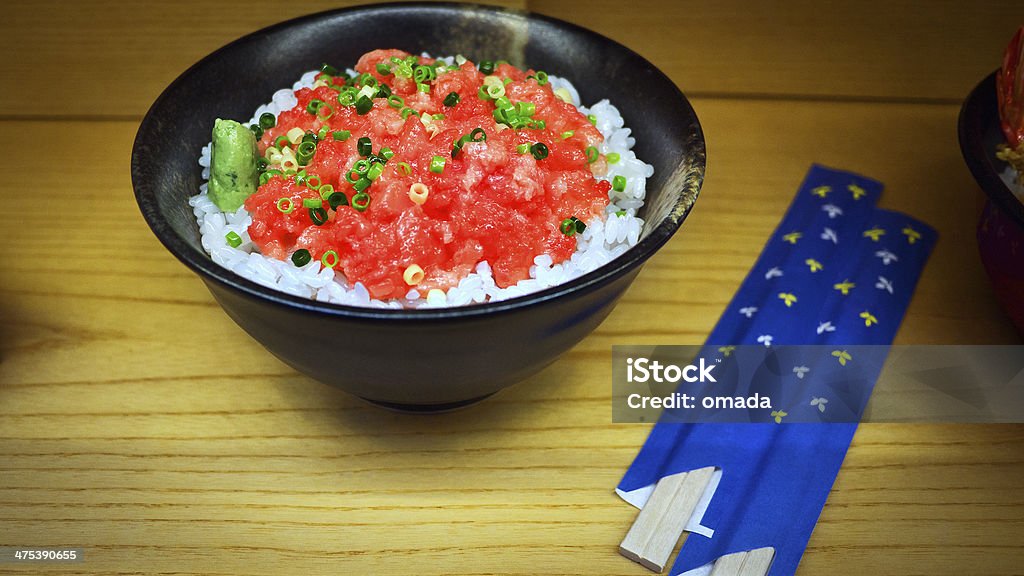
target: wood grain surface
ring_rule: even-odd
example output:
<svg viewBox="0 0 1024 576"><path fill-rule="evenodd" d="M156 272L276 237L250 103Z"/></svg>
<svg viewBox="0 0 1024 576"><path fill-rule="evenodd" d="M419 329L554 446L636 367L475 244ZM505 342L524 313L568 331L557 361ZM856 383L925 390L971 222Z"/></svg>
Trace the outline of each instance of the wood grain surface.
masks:
<svg viewBox="0 0 1024 576"><path fill-rule="evenodd" d="M87 561L53 570L63 574L575 574L644 575L646 570L618 555L616 548L637 513L611 491L650 430L645 425L615 425L610 421L610 345L633 343L700 343L714 325L812 162L860 171L887 183L882 206L907 211L935 226L942 235L897 339L900 343L1021 343L997 307L976 254L974 226L980 196L959 155L954 132L960 96L998 63L999 48L1023 16L1020 4L905 3L749 6L740 3L621 5L550 0L528 3L535 10L576 21L629 44L664 68L690 94L708 136L709 170L701 198L681 232L651 260L615 311L597 331L544 372L469 410L422 418L384 412L293 372L266 352L228 319L197 278L160 246L137 212L128 172L131 145L140 117L161 89L194 60L238 35L284 18L328 7L326 3L11 3L0 23L6 41L0 44L0 142L42 141L33 154L21 154L0 180L0 231L8 249L0 251L0 545L83 547ZM870 425L861 425L797 574L1024 574L1024 426ZM9 90L14 84L42 85L58 74L62 91ZM0 564L3 574L41 573L40 566Z"/></svg>

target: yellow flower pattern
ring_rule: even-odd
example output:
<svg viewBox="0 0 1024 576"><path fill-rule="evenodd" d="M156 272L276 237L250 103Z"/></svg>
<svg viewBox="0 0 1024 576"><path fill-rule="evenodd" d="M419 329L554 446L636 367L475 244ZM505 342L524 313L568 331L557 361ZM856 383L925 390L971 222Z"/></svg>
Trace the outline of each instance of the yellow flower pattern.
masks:
<svg viewBox="0 0 1024 576"><path fill-rule="evenodd" d="M866 191L861 187L855 184L849 184L847 187L853 196L854 200L858 200L862 197L866 195Z"/></svg>
<svg viewBox="0 0 1024 576"><path fill-rule="evenodd" d="M831 187L826 185L821 186L812 189L811 193L823 199L827 197L828 193L831 192Z"/></svg>
<svg viewBox="0 0 1024 576"><path fill-rule="evenodd" d="M845 350L835 350L831 352L832 356L837 358L839 365L846 366L847 362L852 361L852 355Z"/></svg>
<svg viewBox="0 0 1024 576"><path fill-rule="evenodd" d="M849 295L850 290L852 290L856 285L848 280L844 280L844 281L840 283L834 284L834 289L840 291L844 296Z"/></svg>
<svg viewBox="0 0 1024 576"><path fill-rule="evenodd" d="M884 229L875 227L868 230L864 231L863 236L869 238L875 242L878 242L882 236L886 233Z"/></svg>
<svg viewBox="0 0 1024 576"><path fill-rule="evenodd" d="M877 318L868 311L864 311L859 314L860 318L864 319L865 326L869 327L878 323Z"/></svg>
<svg viewBox="0 0 1024 576"><path fill-rule="evenodd" d="M783 236L783 240L791 244L795 245L800 238L802 237L802 233L795 231L790 233Z"/></svg>
<svg viewBox="0 0 1024 576"><path fill-rule="evenodd" d="M787 307L792 307L793 303L797 302L797 296L791 293L783 293L778 293L778 298L784 302Z"/></svg>
<svg viewBox="0 0 1024 576"><path fill-rule="evenodd" d="M812 273L817 272L823 269L823 265L818 261L812 258L805 259L805 263L809 268Z"/></svg>

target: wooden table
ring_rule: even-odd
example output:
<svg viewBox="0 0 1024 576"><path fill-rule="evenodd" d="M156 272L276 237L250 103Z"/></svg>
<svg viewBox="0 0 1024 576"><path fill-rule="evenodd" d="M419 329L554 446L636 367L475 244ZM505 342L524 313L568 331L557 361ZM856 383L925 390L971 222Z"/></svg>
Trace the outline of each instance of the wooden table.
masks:
<svg viewBox="0 0 1024 576"><path fill-rule="evenodd" d="M935 226L942 235L898 338L901 343L1020 343L1020 339L999 311L977 258L973 229L980 196L960 158L954 129L960 101L974 84L997 65L1003 46L1024 16L1021 2L851 3L845 7L802 0L772 7L731 0L711 4L550 0L529 1L529 9L575 21L629 44L665 70L691 96L708 136L709 171L701 199L680 233L650 262L615 312L597 331L547 371L470 410L421 418L381 411L291 371L231 323L196 277L159 245L137 212L128 175L130 147L141 116L164 86L196 59L239 35L288 17L329 7L328 2L184 2L160 4L54 1L8 3L0 20L0 141L4 142L0 271L0 545L85 547L88 561L62 567L66 574L646 574L645 570L617 555L616 546L636 513L611 491L647 435L648 426L610 423L609 350L614 343L700 343L716 321L813 161L862 172L887 183L883 206L907 211ZM861 426L801 565L800 574L1024 574L1024 426L870 425ZM39 566L5 564L7 573L36 573Z"/></svg>

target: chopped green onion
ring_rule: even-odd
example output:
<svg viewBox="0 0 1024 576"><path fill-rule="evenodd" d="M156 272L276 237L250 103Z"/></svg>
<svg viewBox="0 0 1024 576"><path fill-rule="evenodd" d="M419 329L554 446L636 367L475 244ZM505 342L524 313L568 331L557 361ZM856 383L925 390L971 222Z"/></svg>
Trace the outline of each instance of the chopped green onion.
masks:
<svg viewBox="0 0 1024 576"><path fill-rule="evenodd" d="M334 189L333 185L329 184L321 184L317 189L322 199L326 199L334 193Z"/></svg>
<svg viewBox="0 0 1024 576"><path fill-rule="evenodd" d="M348 203L348 199L344 193L338 192L333 192L327 199L329 205L331 209L336 209L340 206L347 205Z"/></svg>
<svg viewBox="0 0 1024 576"><path fill-rule="evenodd" d="M311 219L316 226L321 226L327 222L328 218L327 211L323 208L321 203L321 207L313 208L309 208L309 214Z"/></svg>
<svg viewBox="0 0 1024 576"><path fill-rule="evenodd" d="M453 142L453 148L450 156L454 159L459 151L461 151L465 143L470 140L470 136L468 134L461 137Z"/></svg>
<svg viewBox="0 0 1024 576"><path fill-rule="evenodd" d="M505 90L504 85L500 84L492 84L487 87L487 92L488 96L492 99L496 99L505 95Z"/></svg>
<svg viewBox="0 0 1024 576"><path fill-rule="evenodd" d="M541 142L537 142L531 146L530 150L535 159L539 160L543 160L547 157L549 153L549 149L545 144Z"/></svg>
<svg viewBox="0 0 1024 576"><path fill-rule="evenodd" d="M257 164L259 172L263 172L269 167L269 161L263 157L259 157L257 160Z"/></svg>
<svg viewBox="0 0 1024 576"><path fill-rule="evenodd" d="M380 177L383 172L384 165L378 162L373 162L368 171L365 177L371 181L375 181Z"/></svg>
<svg viewBox="0 0 1024 576"><path fill-rule="evenodd" d="M284 148L284 146L290 143L289 139L286 135L282 135L277 137L274 142L274 146L280 149Z"/></svg>
<svg viewBox="0 0 1024 576"><path fill-rule="evenodd" d="M365 177L363 177L358 180L352 184L353 188L358 192L362 192L372 184L372 181Z"/></svg>
<svg viewBox="0 0 1024 576"><path fill-rule="evenodd" d="M352 197L351 202L351 206L356 210L360 212L365 211L369 207L370 203L370 195L364 192L360 192Z"/></svg>
<svg viewBox="0 0 1024 576"><path fill-rule="evenodd" d="M410 62L396 57L391 57L390 60L395 66L392 68L392 72L397 76L404 78L409 78L413 75L412 65Z"/></svg>
<svg viewBox="0 0 1024 576"><path fill-rule="evenodd" d="M336 141L345 141L351 136L351 132L348 130L341 130L339 131L334 131L332 134L333 139Z"/></svg>
<svg viewBox="0 0 1024 576"><path fill-rule="evenodd" d="M565 236L572 236L575 234L582 234L587 228L586 224L574 216L562 220L559 229Z"/></svg>
<svg viewBox="0 0 1024 576"><path fill-rule="evenodd" d="M373 106L373 102L369 97L365 96L361 96L356 101L355 105L357 114L364 115L370 111Z"/></svg>
<svg viewBox="0 0 1024 576"><path fill-rule="evenodd" d="M392 95L392 90L387 84L381 83L378 87L376 92L375 97L380 98L386 98Z"/></svg>
<svg viewBox="0 0 1024 576"><path fill-rule="evenodd" d="M479 127L472 130L469 135L469 141L474 142L481 142L487 140L487 133L481 128Z"/></svg>
<svg viewBox="0 0 1024 576"><path fill-rule="evenodd" d="M319 176L314 174L310 176L306 179L306 186L311 189L315 190L319 190L322 184L322 181Z"/></svg>
<svg viewBox="0 0 1024 576"><path fill-rule="evenodd" d="M417 84L422 83L430 79L430 77L432 70L427 66L416 66L413 72L413 79Z"/></svg>
<svg viewBox="0 0 1024 576"><path fill-rule="evenodd" d="M306 107L306 111L311 114L316 115L320 106L324 104L321 100L317 99L312 99Z"/></svg>
<svg viewBox="0 0 1024 576"><path fill-rule="evenodd" d="M565 218L560 224L559 228L560 232L566 236L572 236L576 232L576 228L575 223L572 218Z"/></svg>
<svg viewBox="0 0 1024 576"><path fill-rule="evenodd" d="M491 99L487 90L487 86L482 85L478 90L478 98L486 101Z"/></svg>
<svg viewBox="0 0 1024 576"><path fill-rule="evenodd" d="M302 204L304 208L318 208L322 207L322 200L318 198L303 198Z"/></svg>
<svg viewBox="0 0 1024 576"><path fill-rule="evenodd" d="M493 73L496 64L492 61L484 60L479 62L479 69L481 73L485 75L489 75Z"/></svg>
<svg viewBox="0 0 1024 576"><path fill-rule="evenodd" d="M375 77L368 73L363 73L359 78L359 84L364 87L370 87L374 88L378 85L378 81Z"/></svg>
<svg viewBox="0 0 1024 576"><path fill-rule="evenodd" d="M619 192L624 192L627 182L626 178L620 175L616 175L612 181L612 187L614 191Z"/></svg>
<svg viewBox="0 0 1024 576"><path fill-rule="evenodd" d="M399 162L397 166L398 170L402 172L405 176L411 175L412 170L410 165L405 162Z"/></svg>
<svg viewBox="0 0 1024 576"><path fill-rule="evenodd" d="M615 213L617 217L625 217L627 214L626 210L618 210L620 211L616 211Z"/></svg>
<svg viewBox="0 0 1024 576"><path fill-rule="evenodd" d="M404 105L404 99L400 96L393 94L387 98L387 102L390 107L400 110Z"/></svg>
<svg viewBox="0 0 1024 576"><path fill-rule="evenodd" d="M339 262L339 257L336 251L332 250L329 250L322 255L321 260L322 265L327 268L334 268Z"/></svg>
<svg viewBox="0 0 1024 576"><path fill-rule="evenodd" d="M360 97L374 98L377 96L378 90L376 85L371 86L367 85L360 88L356 93L356 97L357 101Z"/></svg>
<svg viewBox="0 0 1024 576"><path fill-rule="evenodd" d="M597 119L596 115L592 114L591 114L587 116L588 121L593 125L596 126L597 120Z"/></svg>
<svg viewBox="0 0 1024 576"><path fill-rule="evenodd" d="M354 105L357 93L354 89L346 88L339 92L338 99L339 104L346 107Z"/></svg>
<svg viewBox="0 0 1024 576"><path fill-rule="evenodd" d="M512 79L508 77L507 77L503 79L503 86L504 84L506 86L512 82Z"/></svg>
<svg viewBox="0 0 1024 576"><path fill-rule="evenodd" d="M453 91L448 94L443 101L443 105L447 107L453 107L459 103L461 98L458 93Z"/></svg>
<svg viewBox="0 0 1024 576"><path fill-rule="evenodd" d="M560 135L563 140L567 139L573 136L574 135L574 131L570 130L564 132Z"/></svg>
<svg viewBox="0 0 1024 576"><path fill-rule="evenodd" d="M314 155L317 147L315 143L311 141L306 141L299 144L296 153L296 159L299 165L303 166L307 165Z"/></svg>
<svg viewBox="0 0 1024 576"><path fill-rule="evenodd" d="M326 63L322 63L320 70L325 74L332 76L338 76L339 72L336 68Z"/></svg>
<svg viewBox="0 0 1024 576"><path fill-rule="evenodd" d="M309 251L305 249L300 249L292 254L291 259L294 265L298 267L306 266L311 260L311 256Z"/></svg>
<svg viewBox="0 0 1024 576"><path fill-rule="evenodd" d="M615 164L619 162L621 158L620 154L615 152L611 152L606 155L606 159L609 164Z"/></svg>
<svg viewBox="0 0 1024 576"><path fill-rule="evenodd" d="M536 106L534 103L526 101L521 101L516 104L516 110L519 115L529 117L533 115L536 110Z"/></svg>
<svg viewBox="0 0 1024 576"><path fill-rule="evenodd" d="M294 209L294 204L291 198L287 197L282 197L277 200L276 205L277 209L281 212L285 214L290 214Z"/></svg>
<svg viewBox="0 0 1024 576"><path fill-rule="evenodd" d="M334 109L329 105L325 103L321 103L317 109L316 114L321 120L326 120L330 118L334 113Z"/></svg>
<svg viewBox="0 0 1024 576"><path fill-rule="evenodd" d="M435 114L434 114L430 117L434 120L443 120L446 118L445 114L439 113Z"/></svg>
<svg viewBox="0 0 1024 576"><path fill-rule="evenodd" d="M383 158L385 163L389 160L394 156L394 151L387 147L382 147L379 153L382 158Z"/></svg>
<svg viewBox="0 0 1024 576"><path fill-rule="evenodd" d="M370 161L367 159L360 159L355 162L353 168L354 171L361 176L366 174L369 169L370 165Z"/></svg>
<svg viewBox="0 0 1024 576"><path fill-rule="evenodd" d="M546 122L543 120L538 120L534 121L530 120L526 125L527 128L530 129L542 130L546 128Z"/></svg>
<svg viewBox="0 0 1024 576"><path fill-rule="evenodd" d="M310 131L306 131L303 135L300 142L311 142L315 144L317 141L317 136Z"/></svg>
<svg viewBox="0 0 1024 576"><path fill-rule="evenodd" d="M360 137L357 142L357 151L359 155L365 157L369 155L372 151L372 140L368 137Z"/></svg>
<svg viewBox="0 0 1024 576"><path fill-rule="evenodd" d="M417 84L417 90L422 93L427 93L428 95L431 91L431 90L429 85L424 83L421 83Z"/></svg>
<svg viewBox="0 0 1024 576"><path fill-rule="evenodd" d="M519 154L524 154L530 150L531 145L527 143L522 143L517 146L516 149Z"/></svg>
<svg viewBox="0 0 1024 576"><path fill-rule="evenodd" d="M329 132L329 128L326 124L318 130L317 135L317 140L323 140Z"/></svg>
<svg viewBox="0 0 1024 576"><path fill-rule="evenodd" d="M383 76L391 75L391 70L389 66L381 62L376 65L377 72Z"/></svg>
<svg viewBox="0 0 1024 576"><path fill-rule="evenodd" d="M599 153L596 147L592 146L588 146L585 150L586 155L588 163L592 163L596 162L599 157Z"/></svg>
<svg viewBox="0 0 1024 576"><path fill-rule="evenodd" d="M259 118L259 126L265 130L272 128L276 125L276 119L275 115L269 112L264 112Z"/></svg>
<svg viewBox="0 0 1024 576"><path fill-rule="evenodd" d="M535 74L535 78L537 81L538 85L542 86L548 84L548 76L545 72L541 71L537 71Z"/></svg>
<svg viewBox="0 0 1024 576"><path fill-rule="evenodd" d="M225 236L227 244L233 248L236 248L242 244L242 239L239 234L233 231L229 231Z"/></svg>
<svg viewBox="0 0 1024 576"><path fill-rule="evenodd" d="M431 160L429 167L430 172L438 174L442 174L446 163L446 159L442 156L434 155Z"/></svg>
<svg viewBox="0 0 1024 576"><path fill-rule="evenodd" d="M401 115L402 119L407 119L410 115L414 114L418 117L420 116L419 112L410 107L402 108Z"/></svg>
<svg viewBox="0 0 1024 576"><path fill-rule="evenodd" d="M258 124L253 124L248 127L252 132L257 140L261 138L263 134L263 130Z"/></svg>

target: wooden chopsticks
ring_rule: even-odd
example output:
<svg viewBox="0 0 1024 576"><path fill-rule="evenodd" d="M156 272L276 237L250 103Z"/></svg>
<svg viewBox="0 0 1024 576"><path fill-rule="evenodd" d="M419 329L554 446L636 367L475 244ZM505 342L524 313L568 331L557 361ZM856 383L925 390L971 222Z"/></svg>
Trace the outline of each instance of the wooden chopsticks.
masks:
<svg viewBox="0 0 1024 576"><path fill-rule="evenodd" d="M721 557L716 561L710 576L766 576L774 557L774 548L766 547L753 550L726 555Z"/></svg>
<svg viewBox="0 0 1024 576"><path fill-rule="evenodd" d="M621 554L658 573L663 570L671 554L707 485L715 467L707 467L688 472L684 472L664 477L660 480L620 545L619 549Z"/></svg>
<svg viewBox="0 0 1024 576"><path fill-rule="evenodd" d="M692 515L714 472L714 466L665 476L660 480L619 546L621 554L655 572L661 573ZM774 548L767 547L721 556L714 564L710 576L766 576L774 557Z"/></svg>

